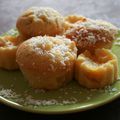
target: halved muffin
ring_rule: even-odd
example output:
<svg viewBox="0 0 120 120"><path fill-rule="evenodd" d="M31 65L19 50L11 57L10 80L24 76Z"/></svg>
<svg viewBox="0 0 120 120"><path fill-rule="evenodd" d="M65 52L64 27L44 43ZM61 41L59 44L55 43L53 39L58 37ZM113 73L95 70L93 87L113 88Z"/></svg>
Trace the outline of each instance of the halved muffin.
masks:
<svg viewBox="0 0 120 120"><path fill-rule="evenodd" d="M19 43L20 45L20 39L19 41L18 37L13 37L15 36L6 35L8 36L4 36L0 37L0 68L5 68L3 69L11 70L18 69L18 66L16 62L16 53Z"/></svg>
<svg viewBox="0 0 120 120"><path fill-rule="evenodd" d="M81 22L85 22L89 19L83 16L77 15L67 15L69 16L65 16L64 20L65 18L65 30L67 30L73 28L77 25L77 23Z"/></svg>
<svg viewBox="0 0 120 120"><path fill-rule="evenodd" d="M76 61L75 68L75 77L77 81L78 81L80 85L89 88L101 88L107 85L109 85L113 83L117 80L118 76L118 63L117 58L110 50L104 49L97 49L94 54L89 52L90 51L85 51L85 52L79 55Z"/></svg>

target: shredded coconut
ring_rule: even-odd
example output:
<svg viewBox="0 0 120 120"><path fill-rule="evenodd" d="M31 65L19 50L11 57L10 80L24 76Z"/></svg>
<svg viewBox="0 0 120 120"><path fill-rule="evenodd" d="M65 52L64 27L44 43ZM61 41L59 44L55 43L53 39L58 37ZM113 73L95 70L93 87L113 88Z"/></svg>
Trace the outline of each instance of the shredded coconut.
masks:
<svg viewBox="0 0 120 120"><path fill-rule="evenodd" d="M74 92L75 96L68 97L68 98L63 96L70 96L71 92L68 91L74 89L70 87L69 86L66 90L66 88L62 88L57 91L63 94L61 95L56 98L56 96L54 97L45 98L43 97L42 99L42 94L50 94L46 92L48 92L48 91L37 89L33 91L35 96L36 95L41 94L41 97L39 98L37 98L29 94L29 92L31 91L27 90L22 93L22 96L15 93L13 90L9 89L4 89L1 85L0 87L0 96L5 97L3 98L11 99L16 102L19 103L20 103L26 106L26 105L29 106L33 107L44 106L61 105L65 105L74 104L84 100L85 101L89 101L93 99L94 95L94 92L96 95L96 92L101 94L102 92L102 94L106 93L111 95L112 94L118 90L117 88L110 86L106 86L105 88L99 89L90 89L92 90L84 89L79 91L77 90L73 90L72 93L73 94ZM85 94L84 93L87 95L87 94L89 95L82 98L81 96ZM75 97L77 94L77 96L79 95L80 97Z"/></svg>
<svg viewBox="0 0 120 120"><path fill-rule="evenodd" d="M78 45L82 47L84 47L88 45L92 45L96 43L97 41L110 42L111 42L111 40L115 39L115 35L117 34L118 30L115 26L111 24L101 20L89 20L85 22L80 22L75 24L77 25L71 29L67 30L65 34L67 36L68 34L68 38L70 37L73 41L78 42ZM95 33L91 31L97 31L99 32L95 32ZM111 38L109 39L108 40L108 35ZM103 32L103 35L100 33Z"/></svg>
<svg viewBox="0 0 120 120"><path fill-rule="evenodd" d="M7 98L13 99L18 97L18 95L10 89L4 89L0 90L0 96Z"/></svg>

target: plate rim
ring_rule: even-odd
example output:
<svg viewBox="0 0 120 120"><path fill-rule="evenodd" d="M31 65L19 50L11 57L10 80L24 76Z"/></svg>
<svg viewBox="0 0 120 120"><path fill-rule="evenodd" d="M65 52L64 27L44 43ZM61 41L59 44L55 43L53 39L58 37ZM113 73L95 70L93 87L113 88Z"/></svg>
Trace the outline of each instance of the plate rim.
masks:
<svg viewBox="0 0 120 120"><path fill-rule="evenodd" d="M20 105L20 104L13 101L9 100L8 99L1 96L0 97L0 103L3 103L5 105L15 109L31 113L42 114L49 114L47 115L51 114L55 115L53 114L66 114L80 112L86 111L91 109L95 109L96 108L104 105L111 102L120 97L120 91L118 92L109 98L104 99L101 101L94 103L96 104L92 104L82 107L80 107L80 106L76 108L72 108L64 110L60 110L56 111L55 110L51 111L50 110L46 111L45 110L33 109L29 107L22 105ZM78 104L76 103L72 105Z"/></svg>

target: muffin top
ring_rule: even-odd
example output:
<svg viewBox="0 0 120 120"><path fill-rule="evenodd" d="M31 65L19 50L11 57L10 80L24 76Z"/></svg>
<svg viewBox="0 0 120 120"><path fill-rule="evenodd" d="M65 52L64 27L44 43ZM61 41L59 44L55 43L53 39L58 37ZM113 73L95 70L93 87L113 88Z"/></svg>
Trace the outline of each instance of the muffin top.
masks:
<svg viewBox="0 0 120 120"><path fill-rule="evenodd" d="M100 20L94 20L88 19L88 20L83 22L79 22L75 23L73 28L67 30L64 34L66 37L76 42L76 44L80 52L83 52L85 50L93 50L99 48L111 48L113 40L114 41L116 37L116 35L118 31L117 27L116 27L110 23Z"/></svg>
<svg viewBox="0 0 120 120"><path fill-rule="evenodd" d="M20 42L17 37L9 36L3 36L1 37L0 38L0 48L10 48L17 47L20 43Z"/></svg>
<svg viewBox="0 0 120 120"><path fill-rule="evenodd" d="M79 22L75 23L74 27L73 28L66 31L65 35L69 36L70 35L73 39L77 39L75 41L78 39L85 39L89 41L87 42L96 42L98 40L104 41L106 37L107 38L110 38L105 40L110 40L115 38L115 34L116 35L118 30L117 27L116 27L110 23L100 20L93 20L89 19L89 20L83 22Z"/></svg>
<svg viewBox="0 0 120 120"><path fill-rule="evenodd" d="M26 17L32 15L30 16L34 16L34 20L35 18L36 20L40 18L39 17L43 16L43 15L50 18L51 16L51 18L54 17L61 16L59 12L58 12L52 8L48 7L32 7L28 9L21 15L25 17L26 15Z"/></svg>
<svg viewBox="0 0 120 120"><path fill-rule="evenodd" d="M38 69L38 66L47 66L46 70L49 66L53 65L54 68L59 66L60 67L67 67L65 66L70 64L69 63L74 61L76 57L77 49L74 42L64 37L60 36L53 37L47 36L43 36L45 37L37 36L39 37L34 37L26 41L21 44L17 51L17 61L18 63L26 66L29 67L37 66Z"/></svg>
<svg viewBox="0 0 120 120"><path fill-rule="evenodd" d="M56 36L54 35L63 33L64 29L64 17L58 12L52 8L46 7L32 7L23 12L21 16L19 17L17 21L16 26L21 34L24 36L26 36L28 38L40 35L47 35Z"/></svg>

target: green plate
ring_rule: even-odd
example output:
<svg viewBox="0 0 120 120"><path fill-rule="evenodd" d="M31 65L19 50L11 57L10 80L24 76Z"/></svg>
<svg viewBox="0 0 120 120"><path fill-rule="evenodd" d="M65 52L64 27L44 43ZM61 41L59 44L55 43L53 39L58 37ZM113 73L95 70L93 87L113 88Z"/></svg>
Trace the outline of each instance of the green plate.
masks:
<svg viewBox="0 0 120 120"><path fill-rule="evenodd" d="M120 96L120 80L119 80L114 84L103 89L91 89L91 90L83 88L84 87L79 86L77 82L73 80L73 81L66 86L58 90L52 91L36 90L29 87L22 74L19 70L17 71L8 71L0 69L0 102L17 109L35 113L54 114L72 113L73 112L83 111L97 107L107 103L115 99ZM120 49L119 43L119 35L117 41L113 47L113 52L117 55L120 64L120 58L120 57L119 53ZM12 30L5 34L9 34L15 35L19 34L16 31ZM120 65L119 63L119 68L120 66ZM119 74L120 76L120 71Z"/></svg>

